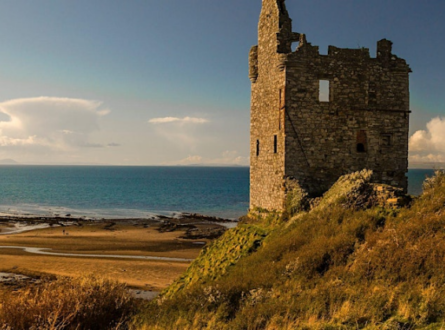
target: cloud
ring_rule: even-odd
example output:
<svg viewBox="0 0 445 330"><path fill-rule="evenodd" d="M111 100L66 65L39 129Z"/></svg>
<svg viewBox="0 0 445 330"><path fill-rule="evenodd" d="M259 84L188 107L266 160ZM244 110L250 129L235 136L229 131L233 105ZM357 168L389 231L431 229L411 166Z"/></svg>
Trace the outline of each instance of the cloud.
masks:
<svg viewBox="0 0 445 330"><path fill-rule="evenodd" d="M195 124L203 124L209 122L206 118L189 117L188 116L183 118L174 117L170 117L154 118L149 120L148 122L152 124L164 124L171 123L188 124L186 123Z"/></svg>
<svg viewBox="0 0 445 330"><path fill-rule="evenodd" d="M249 165L249 157L247 157L239 155L237 151L233 151L227 150L221 154L221 157L208 160L209 164L214 164L233 165Z"/></svg>
<svg viewBox="0 0 445 330"><path fill-rule="evenodd" d="M109 113L109 109L101 109L102 103L98 101L80 99L49 97L14 99L0 103L0 112L10 119L0 121L0 146L4 148L25 148L37 150L47 149L60 151L78 147L100 147L100 145L89 141L90 134L99 130L99 118Z"/></svg>
<svg viewBox="0 0 445 330"><path fill-rule="evenodd" d="M37 144L35 136L29 136L28 138L24 139L20 139L12 138L5 136L0 136L0 146L4 147L7 146L16 146L33 145Z"/></svg>
<svg viewBox="0 0 445 330"><path fill-rule="evenodd" d="M445 162L445 117L436 117L426 124L426 130L421 130L417 131L411 136L409 141L410 161L417 162Z"/></svg>
<svg viewBox="0 0 445 330"><path fill-rule="evenodd" d="M80 147L89 148L104 148L104 145L96 143L83 143L85 144L81 144Z"/></svg>
<svg viewBox="0 0 445 330"><path fill-rule="evenodd" d="M176 165L184 165L201 164L202 162L202 157L197 155L193 155L195 156L189 156L177 162L172 162Z"/></svg>
<svg viewBox="0 0 445 330"><path fill-rule="evenodd" d="M185 116L184 118L172 117L153 118L148 121L148 123L153 124L155 134L156 134L172 144L184 150L186 149L190 152L195 152L197 147L205 138L206 133L204 132L207 126L201 125L209 122L209 120L202 118Z"/></svg>
<svg viewBox="0 0 445 330"><path fill-rule="evenodd" d="M249 165L249 157L240 156L237 151L224 151L220 157L214 158L208 158L197 155L191 155L185 158L178 161L168 162L163 165L195 165L193 164L202 165L210 165L214 166L219 165L241 165L245 166Z"/></svg>

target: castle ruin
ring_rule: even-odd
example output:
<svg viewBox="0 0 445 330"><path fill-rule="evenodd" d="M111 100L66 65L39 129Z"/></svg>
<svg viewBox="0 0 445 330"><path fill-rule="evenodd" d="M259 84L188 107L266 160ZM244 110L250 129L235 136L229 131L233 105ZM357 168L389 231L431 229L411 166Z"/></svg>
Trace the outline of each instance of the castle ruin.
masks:
<svg viewBox="0 0 445 330"><path fill-rule="evenodd" d="M409 74L411 70L405 61L392 54L392 42L383 38L377 44L377 56L372 58L367 48L345 49L329 46L328 55L320 55L318 47L307 42L304 34L292 32L292 22L286 9L284 0L263 0L258 30L258 46L252 47L249 57L249 77L252 83L251 108L251 136L250 209L257 207L272 210L282 211L289 182L296 182L311 195L321 195L342 175L367 168L373 171L373 181L407 189L409 111Z"/></svg>

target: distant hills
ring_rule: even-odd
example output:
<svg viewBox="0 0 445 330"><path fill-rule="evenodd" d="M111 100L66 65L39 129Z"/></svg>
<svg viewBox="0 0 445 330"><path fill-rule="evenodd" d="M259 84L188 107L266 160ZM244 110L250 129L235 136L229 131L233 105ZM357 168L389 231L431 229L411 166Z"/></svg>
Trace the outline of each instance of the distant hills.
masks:
<svg viewBox="0 0 445 330"><path fill-rule="evenodd" d="M444 169L445 167L445 162L410 162L409 165L409 169Z"/></svg>
<svg viewBox="0 0 445 330"><path fill-rule="evenodd" d="M181 166L198 167L250 167L247 165L232 164L220 163L199 163L195 164L179 165L174 165L177 166Z"/></svg>

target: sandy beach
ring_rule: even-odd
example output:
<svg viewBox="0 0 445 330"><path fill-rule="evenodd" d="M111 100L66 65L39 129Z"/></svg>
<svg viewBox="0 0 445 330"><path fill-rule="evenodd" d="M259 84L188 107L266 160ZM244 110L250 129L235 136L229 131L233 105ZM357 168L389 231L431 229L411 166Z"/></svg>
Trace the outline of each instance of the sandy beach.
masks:
<svg viewBox="0 0 445 330"><path fill-rule="evenodd" d="M123 282L145 294L145 292L156 292L165 288L186 269L192 260L197 257L201 249L212 239L221 235L227 227L236 225L236 223L220 219L195 215L187 215L177 218L102 220L93 221L81 219L51 218L0 218L0 272L26 275L30 276L45 275L77 276L85 274L97 274Z"/></svg>

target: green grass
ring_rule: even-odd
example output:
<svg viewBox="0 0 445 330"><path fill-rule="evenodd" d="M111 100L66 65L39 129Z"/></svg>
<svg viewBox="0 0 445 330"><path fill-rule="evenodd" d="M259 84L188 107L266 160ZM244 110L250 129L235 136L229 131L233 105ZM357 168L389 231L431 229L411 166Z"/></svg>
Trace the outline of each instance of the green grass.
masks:
<svg viewBox="0 0 445 330"><path fill-rule="evenodd" d="M268 232L267 230L258 226L241 224L210 244L210 245L204 248L200 255L191 265L184 274L167 289L163 294L164 299L173 296L179 292L193 286L200 285L214 281L222 277L241 259L257 250L266 236Z"/></svg>
<svg viewBox="0 0 445 330"><path fill-rule="evenodd" d="M133 321L133 327L139 329L373 329L445 329L445 173L439 172L425 183L423 195L414 201L411 206L397 210L378 207L368 208L353 202L369 193L369 176L363 174L341 179L310 212L301 212L287 222L283 222L274 215L249 222L228 232L204 251L183 277L159 299L149 304Z"/></svg>

